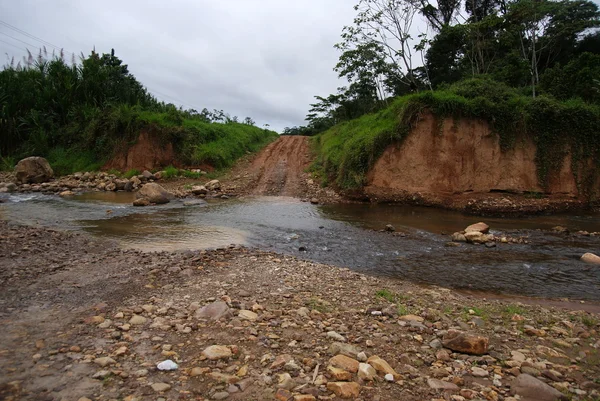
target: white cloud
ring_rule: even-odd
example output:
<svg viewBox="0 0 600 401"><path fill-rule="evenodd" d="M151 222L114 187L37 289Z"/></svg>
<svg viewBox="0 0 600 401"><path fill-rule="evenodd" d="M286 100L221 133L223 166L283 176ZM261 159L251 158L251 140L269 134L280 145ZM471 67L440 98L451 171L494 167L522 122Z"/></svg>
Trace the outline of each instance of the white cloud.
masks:
<svg viewBox="0 0 600 401"><path fill-rule="evenodd" d="M175 98L189 107L219 109L240 117L251 116L260 124L270 123L275 129L302 124L314 95L328 95L341 85L332 69L339 55L333 46L338 41L343 26L351 23L354 16L352 0L305 0L301 1L269 0L175 0L170 2L133 0L80 1L74 0L0 0L1 20L71 52L88 54L94 45L99 52L109 52L112 47L141 82L153 90L169 96L158 95L161 100L170 101ZM25 45L6 36L10 35L39 46L41 43L0 25L0 39L13 45L0 42L0 53L23 57Z"/></svg>

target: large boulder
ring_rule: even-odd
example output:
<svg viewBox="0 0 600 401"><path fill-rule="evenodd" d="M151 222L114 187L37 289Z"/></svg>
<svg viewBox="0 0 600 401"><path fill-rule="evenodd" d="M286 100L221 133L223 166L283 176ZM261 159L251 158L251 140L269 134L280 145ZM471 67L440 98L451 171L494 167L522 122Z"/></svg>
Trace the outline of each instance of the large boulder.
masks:
<svg viewBox="0 0 600 401"><path fill-rule="evenodd" d="M46 159L41 157L29 157L19 161L15 168L15 173L17 181L22 184L33 183L41 183L49 181L54 175L53 171Z"/></svg>
<svg viewBox="0 0 600 401"><path fill-rule="evenodd" d="M146 199L151 203L158 204L162 204L169 203L170 200L173 199L173 195L158 184L154 183L145 184L137 193L136 196L137 199Z"/></svg>

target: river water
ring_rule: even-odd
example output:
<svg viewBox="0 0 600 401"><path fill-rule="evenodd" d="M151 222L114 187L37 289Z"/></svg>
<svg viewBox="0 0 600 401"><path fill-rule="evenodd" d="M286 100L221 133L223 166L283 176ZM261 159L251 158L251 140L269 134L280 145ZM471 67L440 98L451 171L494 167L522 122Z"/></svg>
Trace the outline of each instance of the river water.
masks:
<svg viewBox="0 0 600 401"><path fill-rule="evenodd" d="M600 214L582 215L542 216L508 219L484 218L495 234L528 237L529 244L499 244L494 248L462 244L458 247L448 247L449 235L481 219L460 213L428 208L391 205L365 205L361 204L318 206L288 198L256 198L215 201L187 207L181 200L166 205L138 208L131 206L133 194L94 192L68 199L38 194L3 195L4 203L0 203L0 218L20 223L86 231L94 235L115 240L124 247L149 251L217 248L232 244L258 247L324 263L347 267L362 272L452 288L527 296L600 300L600 267L585 264L578 259L585 252L600 253L600 238L561 235L550 232L550 228L559 225L575 230L600 231ZM397 235L379 231L387 224L395 225Z"/></svg>

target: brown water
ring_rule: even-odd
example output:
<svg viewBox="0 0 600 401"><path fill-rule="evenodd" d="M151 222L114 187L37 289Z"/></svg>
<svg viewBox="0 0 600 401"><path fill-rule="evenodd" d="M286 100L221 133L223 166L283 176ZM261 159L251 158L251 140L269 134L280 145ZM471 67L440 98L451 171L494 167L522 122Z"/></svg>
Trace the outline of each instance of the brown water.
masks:
<svg viewBox="0 0 600 401"><path fill-rule="evenodd" d="M42 195L14 195L5 197L6 203L0 204L0 218L26 223L86 231L98 236L117 240L123 247L147 250L207 249L235 244L258 247L374 274L460 289L527 296L600 300L600 267L582 264L579 258L585 252L600 253L600 238L558 235L546 230L558 224L574 230L600 231L600 215L584 215L540 216L514 219L485 219L495 233L529 237L530 245L500 244L495 248L469 245L446 247L449 235L480 219L454 212L427 208L386 205L350 205L316 206L289 198L258 198L242 200L217 201L186 207L178 200L167 205L141 208L131 206L132 194L96 192L68 199ZM376 231L391 223L404 237Z"/></svg>

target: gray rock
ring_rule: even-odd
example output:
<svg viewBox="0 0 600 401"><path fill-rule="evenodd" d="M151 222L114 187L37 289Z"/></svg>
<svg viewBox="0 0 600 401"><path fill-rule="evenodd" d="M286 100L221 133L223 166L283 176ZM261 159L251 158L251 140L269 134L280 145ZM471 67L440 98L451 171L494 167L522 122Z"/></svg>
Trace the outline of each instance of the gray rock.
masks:
<svg viewBox="0 0 600 401"><path fill-rule="evenodd" d="M218 392L214 394L213 393L212 399L215 400L223 400L229 397L229 393L228 392L220 391L222 392Z"/></svg>
<svg viewBox="0 0 600 401"><path fill-rule="evenodd" d="M211 180L204 185L207 190L214 191L219 190L221 187L220 181L218 180Z"/></svg>
<svg viewBox="0 0 600 401"><path fill-rule="evenodd" d="M522 397L524 401L555 401L568 399L561 392L538 379L528 374L520 374L511 384L511 395L518 395Z"/></svg>
<svg viewBox="0 0 600 401"><path fill-rule="evenodd" d="M437 379L430 378L426 380L428 384L432 389L441 390L459 391L459 387L453 383L448 382Z"/></svg>
<svg viewBox="0 0 600 401"><path fill-rule="evenodd" d="M329 347L328 352L329 354L334 356L340 354L350 357L357 360L360 349L353 345L340 342L335 342Z"/></svg>
<svg viewBox="0 0 600 401"><path fill-rule="evenodd" d="M148 183L143 186L138 192L136 196L139 199L146 199L150 202L156 204L162 204L169 203L172 198L173 200L173 195L158 184L154 183Z"/></svg>
<svg viewBox="0 0 600 401"><path fill-rule="evenodd" d="M223 317L229 315L230 309L226 303L222 301L216 301L197 310L195 314L196 318L200 319L217 321Z"/></svg>
<svg viewBox="0 0 600 401"><path fill-rule="evenodd" d="M111 372L107 370L100 370L93 375L92 378L100 380L102 380L111 375Z"/></svg>
<svg viewBox="0 0 600 401"><path fill-rule="evenodd" d="M19 183L41 183L49 181L55 175L47 160L41 157L29 157L19 161L15 167L15 172L16 178Z"/></svg>
<svg viewBox="0 0 600 401"><path fill-rule="evenodd" d="M193 186L191 190L191 192L195 195L206 195L208 192L207 188L204 186Z"/></svg>
<svg viewBox="0 0 600 401"><path fill-rule="evenodd" d="M334 331L331 331L327 332L327 337L331 338L340 342L345 342L346 340L343 336L338 333Z"/></svg>
<svg viewBox="0 0 600 401"><path fill-rule="evenodd" d="M460 232L455 232L452 236L452 241L457 242L467 242L467 240L464 234Z"/></svg>

